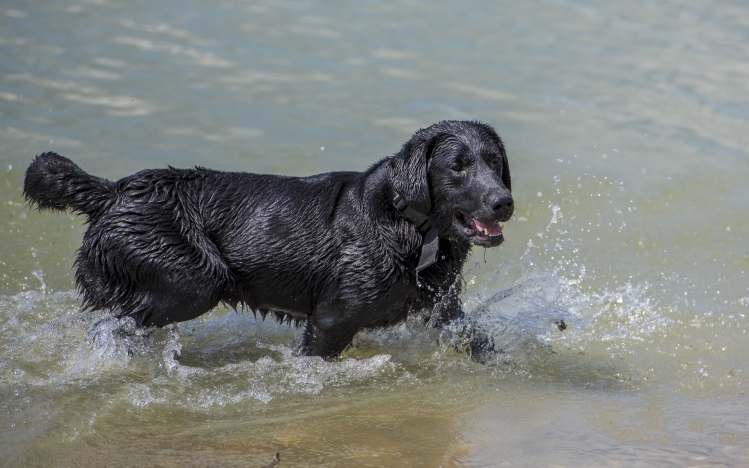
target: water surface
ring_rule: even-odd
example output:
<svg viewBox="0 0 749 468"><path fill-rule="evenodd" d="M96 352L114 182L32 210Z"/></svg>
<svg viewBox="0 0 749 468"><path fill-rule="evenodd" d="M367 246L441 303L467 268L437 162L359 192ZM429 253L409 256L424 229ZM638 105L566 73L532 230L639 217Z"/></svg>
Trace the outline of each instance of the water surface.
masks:
<svg viewBox="0 0 749 468"><path fill-rule="evenodd" d="M518 2L333 2L295 1L145 2L7 0L0 8L0 437L0 455L9 466L266 466L279 451L282 466L695 466L749 464L749 340L749 247L749 6L739 1L608 2L549 0ZM145 168L200 165L218 169L303 175L332 170L361 170L398 149L416 129L444 119L479 119L496 127L508 147L517 209L500 249L476 249L464 272L464 307L505 351L481 366L456 349L454 338L411 322L382 333L361 334L337 362L296 356L297 330L224 309L172 328L142 333L101 313L81 312L70 269L84 228L78 216L30 212L21 196L23 171L35 154L54 149L92 173L116 179ZM553 324L560 316L571 325L562 333Z"/></svg>

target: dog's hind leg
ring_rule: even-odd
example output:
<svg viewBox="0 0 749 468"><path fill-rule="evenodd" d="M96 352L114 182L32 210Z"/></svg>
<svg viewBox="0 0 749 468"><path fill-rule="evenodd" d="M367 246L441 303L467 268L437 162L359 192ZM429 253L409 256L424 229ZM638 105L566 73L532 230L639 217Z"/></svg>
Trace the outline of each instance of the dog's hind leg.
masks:
<svg viewBox="0 0 749 468"><path fill-rule="evenodd" d="M182 269L177 275L166 275L160 278L156 278L145 287L141 287L137 294L140 298L140 302L136 308L129 313L144 326L163 326L171 323L189 320L197 317L217 306L226 283L222 278L216 278L200 269Z"/></svg>
<svg viewBox="0 0 749 468"><path fill-rule="evenodd" d="M76 280L84 298L84 306L93 309L111 309L117 316L132 316L140 326L158 326L193 319L215 307L232 281L232 276L215 245L202 233L196 229L186 232L165 221L163 216L152 216L153 208L137 217L137 222L131 222L133 206L128 214L114 210L88 229L78 254Z"/></svg>

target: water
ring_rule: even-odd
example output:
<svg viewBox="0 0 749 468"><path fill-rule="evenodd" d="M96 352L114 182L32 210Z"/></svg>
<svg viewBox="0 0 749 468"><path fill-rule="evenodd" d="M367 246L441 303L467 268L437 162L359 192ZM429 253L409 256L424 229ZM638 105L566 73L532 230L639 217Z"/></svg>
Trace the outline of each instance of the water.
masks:
<svg viewBox="0 0 749 468"><path fill-rule="evenodd" d="M44 2L7 0L0 8L0 300L0 454L7 466L267 466L280 451L280 466L558 466L746 465L749 461L749 342L745 333L749 325L749 131L749 6L739 1L608 2L549 0L460 4L411 1L400 4L327 2L110 2L106 0ZM79 217L29 212L21 196L23 171L34 155L51 148L73 159L89 172L115 179L144 168L201 165L219 169L304 175L330 170L361 170L394 151L418 128L446 118L478 118L496 127L509 149L517 209L501 249L477 249L466 266L464 304L475 324L490 333L503 351L483 365L469 361L451 334L423 328L416 320L385 332L362 334L336 363L294 355L299 330L221 309L192 322L146 334L101 313L80 312L71 268L83 229ZM553 323L562 317L570 326L561 333Z"/></svg>

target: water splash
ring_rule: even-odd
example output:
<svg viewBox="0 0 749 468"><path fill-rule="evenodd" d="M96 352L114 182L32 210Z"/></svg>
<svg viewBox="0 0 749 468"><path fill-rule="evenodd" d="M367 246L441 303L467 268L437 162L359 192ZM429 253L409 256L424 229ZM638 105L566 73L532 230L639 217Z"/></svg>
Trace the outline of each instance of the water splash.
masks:
<svg viewBox="0 0 749 468"><path fill-rule="evenodd" d="M45 281L44 280L43 275L43 271L39 270L34 270L36 271L32 271L32 275L35 277L40 281L41 285L41 292L42 294L46 294L47 290L47 286Z"/></svg>
<svg viewBox="0 0 749 468"><path fill-rule="evenodd" d="M169 330L169 336L162 353L164 366L170 374L180 365L175 358L181 355L182 350L182 346L179 341L180 336L175 327L171 326Z"/></svg>
<svg viewBox="0 0 749 468"><path fill-rule="evenodd" d="M41 290L0 297L0 308L4 313L4 322L0 323L0 338L7 352L0 359L0 383L5 385L68 386L102 385L102 392L112 391L136 406L167 404L206 409L219 406L268 402L283 395L316 395L329 389L379 385L413 385L438 376L446 368L478 366L464 353L466 328L488 335L499 352L487 360L488 366L511 365L510 370L556 358L570 349L585 349L595 342L636 342L670 324L649 300L646 285L626 285L619 289L593 294L580 290L586 272L570 278L544 267L539 259L527 254L520 262L502 264L477 288L462 295L467 319L446 329L434 329L418 314L396 327L357 334L352 347L336 362L297 355L299 331L264 322L236 312L209 314L196 320L156 330L139 329L131 318L117 319L110 314L81 312L75 292L48 293L42 280ZM560 321L569 327L563 332L558 331ZM44 369L35 373L28 369Z"/></svg>
<svg viewBox="0 0 749 468"><path fill-rule="evenodd" d="M491 337L495 345L501 352L494 358L504 362L521 362L541 359L553 352L550 346L552 338L561 333L560 328L568 328L563 333L581 332L585 329L587 321L579 312L587 299L573 288L574 282L566 280L538 267L537 260L527 256L523 262L513 264L507 263L490 276L486 284L477 291L465 294L463 299L464 305L468 311L467 318L476 329Z"/></svg>

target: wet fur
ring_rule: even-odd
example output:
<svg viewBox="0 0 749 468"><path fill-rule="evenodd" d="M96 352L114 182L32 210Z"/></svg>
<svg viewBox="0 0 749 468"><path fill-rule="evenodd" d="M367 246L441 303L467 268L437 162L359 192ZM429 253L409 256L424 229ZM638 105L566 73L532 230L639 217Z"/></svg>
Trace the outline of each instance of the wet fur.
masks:
<svg viewBox="0 0 749 468"><path fill-rule="evenodd" d="M271 312L281 321L305 323L302 353L330 358L339 355L359 330L386 327L404 320L409 312L430 309L438 326L461 316L459 275L472 243L455 225L455 209L488 219L508 220L512 210L494 213L487 200L498 192L509 194L510 175L503 143L490 126L474 122L444 121L417 132L396 155L381 160L364 172L333 172L303 178L213 171L205 168L144 170L115 182L87 174L67 158L48 151L36 157L27 170L24 186L25 198L38 209L71 210L84 214L88 227L75 262L75 278L86 309L110 309L118 316L131 316L141 326L158 326L193 319L222 303L235 307L246 306L264 317ZM396 191L415 209L427 213L440 234L438 262L416 274L423 236L392 205ZM455 162L473 164L471 172L456 172Z"/></svg>

